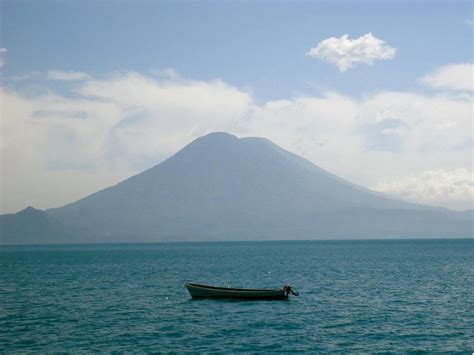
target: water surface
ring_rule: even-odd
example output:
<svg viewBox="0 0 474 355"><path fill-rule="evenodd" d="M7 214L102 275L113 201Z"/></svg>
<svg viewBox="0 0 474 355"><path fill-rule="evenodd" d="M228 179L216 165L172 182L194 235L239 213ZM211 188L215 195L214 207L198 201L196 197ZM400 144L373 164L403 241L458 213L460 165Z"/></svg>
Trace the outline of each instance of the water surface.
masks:
<svg viewBox="0 0 474 355"><path fill-rule="evenodd" d="M350 351L354 352L411 351L474 351L474 299L472 295L474 276L474 240L393 240L389 241L323 241L145 244L0 247L0 351L43 352L72 351L194 351L199 352L256 351ZM183 285L188 281L238 287L279 287L290 281L300 293L300 297L284 301L239 301L191 300Z"/></svg>

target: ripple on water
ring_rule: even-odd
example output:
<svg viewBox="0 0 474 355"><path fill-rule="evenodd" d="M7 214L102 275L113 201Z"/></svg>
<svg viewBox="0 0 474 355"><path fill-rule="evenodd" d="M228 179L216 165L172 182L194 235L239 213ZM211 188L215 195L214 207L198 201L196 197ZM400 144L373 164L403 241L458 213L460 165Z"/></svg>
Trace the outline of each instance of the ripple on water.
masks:
<svg viewBox="0 0 474 355"><path fill-rule="evenodd" d="M141 350L149 352L225 352L229 350L249 352L332 351L370 352L433 351L468 351L474 349L474 305L472 296L474 244L473 240L433 241L368 241L169 244L47 247L10 247L0 249L0 263L2 270L0 281L0 352L100 352ZM281 302L191 300L183 285L187 281L248 287L280 286L289 281L300 291L301 297Z"/></svg>

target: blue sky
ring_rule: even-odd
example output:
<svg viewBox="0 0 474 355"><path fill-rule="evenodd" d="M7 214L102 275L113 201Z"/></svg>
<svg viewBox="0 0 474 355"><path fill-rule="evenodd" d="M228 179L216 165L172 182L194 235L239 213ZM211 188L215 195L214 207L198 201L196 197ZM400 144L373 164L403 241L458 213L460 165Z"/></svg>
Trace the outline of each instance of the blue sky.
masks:
<svg viewBox="0 0 474 355"><path fill-rule="evenodd" d="M472 97L473 89L473 1L169 1L20 1L0 0L0 98L2 103L1 178L0 213L17 211L29 205L41 208L60 206L118 182L160 162L197 137L213 131L225 131L241 136L263 136L350 181L412 201L458 209L474 208Z"/></svg>
<svg viewBox="0 0 474 355"><path fill-rule="evenodd" d="M420 90L415 79L446 63L470 61L472 56L472 27L465 25L472 17L472 3L468 1L370 1L276 2L262 1L255 3L243 1L229 2L115 1L2 1L2 47L8 48L8 64L3 71L5 76L24 74L29 71L45 71L50 69L71 70L99 73L128 70L144 71L160 68L173 68L185 77L204 80L218 77L233 85L252 88L258 99L272 99L291 96L300 93L334 90L352 94L369 93L379 89L396 90L411 88ZM334 67L304 55L308 50L325 38L347 34L354 39L370 32L397 49L397 60L381 62L342 74Z"/></svg>

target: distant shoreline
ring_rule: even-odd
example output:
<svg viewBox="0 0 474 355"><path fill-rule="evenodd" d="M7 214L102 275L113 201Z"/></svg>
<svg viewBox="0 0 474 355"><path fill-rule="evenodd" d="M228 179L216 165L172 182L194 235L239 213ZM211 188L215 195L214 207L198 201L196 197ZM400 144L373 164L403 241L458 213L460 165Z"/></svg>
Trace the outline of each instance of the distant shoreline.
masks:
<svg viewBox="0 0 474 355"><path fill-rule="evenodd" d="M154 245L173 245L196 244L250 244L279 243L284 244L330 242L383 242L406 241L417 241L421 242L438 241L470 241L474 242L474 238L387 238L381 239L377 238L367 239L359 239L356 238L352 239L312 239L290 240L243 240L199 241L164 241L142 242L116 242L106 243L102 242L78 243L56 243L34 244L0 244L0 250L4 248L21 247L19 248L38 247L65 247L98 246L113 246Z"/></svg>

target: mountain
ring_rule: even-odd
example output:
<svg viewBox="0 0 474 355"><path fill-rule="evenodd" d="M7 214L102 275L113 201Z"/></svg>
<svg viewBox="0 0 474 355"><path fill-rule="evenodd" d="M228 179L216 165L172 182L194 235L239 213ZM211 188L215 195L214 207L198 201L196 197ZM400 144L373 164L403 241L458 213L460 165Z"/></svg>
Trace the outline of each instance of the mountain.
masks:
<svg viewBox="0 0 474 355"><path fill-rule="evenodd" d="M23 210L15 214L6 214L0 216L0 244L32 244L55 243L68 243L74 240L74 235L72 229L67 228L45 212L34 208L30 206Z"/></svg>
<svg viewBox="0 0 474 355"><path fill-rule="evenodd" d="M166 161L120 183L65 206L45 211L44 217L56 228L67 228L73 242L118 242L149 241L308 239L343 238L401 238L470 237L473 233L472 214L418 205L394 199L348 182L281 148L263 138L240 138L224 133L211 133L192 142ZM47 235L41 235L37 242L55 242ZM5 228L2 217L2 234L13 229ZM29 224L28 218L23 218L25 225ZM20 240L21 236L6 238Z"/></svg>

